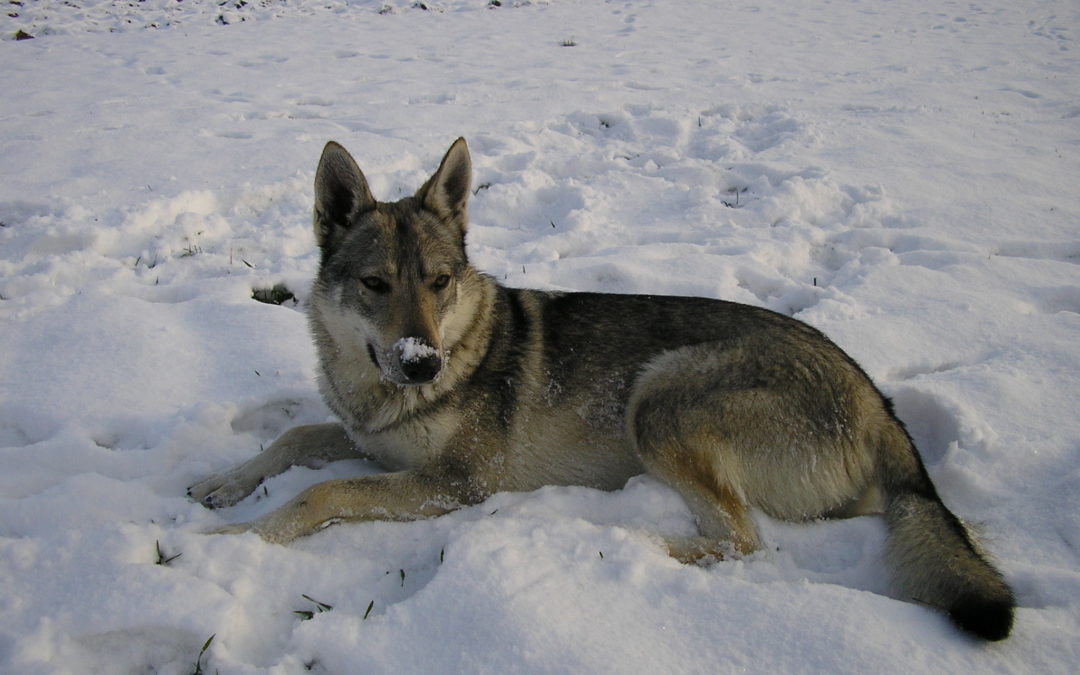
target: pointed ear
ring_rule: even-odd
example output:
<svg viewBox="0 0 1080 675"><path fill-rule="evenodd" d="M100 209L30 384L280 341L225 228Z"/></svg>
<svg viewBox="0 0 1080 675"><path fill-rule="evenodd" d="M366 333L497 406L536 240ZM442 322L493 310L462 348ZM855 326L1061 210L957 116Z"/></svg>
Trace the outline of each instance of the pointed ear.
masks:
<svg viewBox="0 0 1080 675"><path fill-rule="evenodd" d="M465 138L458 138L448 150L435 174L417 191L416 197L425 209L442 218L457 219L463 231L467 224L466 207L470 189L471 177L471 161Z"/></svg>
<svg viewBox="0 0 1080 675"><path fill-rule="evenodd" d="M314 229L317 243L324 248L332 242L334 233L348 227L355 216L376 207L376 202L361 171L353 158L341 145L331 141L326 144L321 156L315 179Z"/></svg>

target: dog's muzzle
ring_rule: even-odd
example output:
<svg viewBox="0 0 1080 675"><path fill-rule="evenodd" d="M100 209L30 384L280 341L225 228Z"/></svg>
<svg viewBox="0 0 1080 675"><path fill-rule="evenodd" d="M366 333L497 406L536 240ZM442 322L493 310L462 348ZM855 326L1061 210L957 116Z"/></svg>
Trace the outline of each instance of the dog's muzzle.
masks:
<svg viewBox="0 0 1080 675"><path fill-rule="evenodd" d="M392 351L392 357L403 379L398 383L416 385L427 384L434 380L441 370L443 364L439 350L430 344L425 338L406 337L399 340L394 344Z"/></svg>

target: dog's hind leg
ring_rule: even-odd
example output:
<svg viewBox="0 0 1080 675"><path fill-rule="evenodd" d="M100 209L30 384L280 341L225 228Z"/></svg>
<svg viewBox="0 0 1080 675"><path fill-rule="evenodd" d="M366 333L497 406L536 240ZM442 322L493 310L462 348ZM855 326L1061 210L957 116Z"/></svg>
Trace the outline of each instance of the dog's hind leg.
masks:
<svg viewBox="0 0 1080 675"><path fill-rule="evenodd" d="M739 479L738 453L724 446L731 441L716 435L701 415L713 413L702 409L700 392L691 392L677 371L655 362L636 383L627 412L628 433L633 447L646 470L678 491L694 514L702 537L672 538L665 541L672 556L685 562L711 556L721 557L726 552L745 554L759 548L760 544Z"/></svg>
<svg viewBox="0 0 1080 675"><path fill-rule="evenodd" d="M672 556L684 562L696 561L709 556L721 558L730 553L748 554L761 546L745 499L738 484L723 467L724 451L697 447L694 443L680 438L677 421L672 425L674 411L642 401L635 411L635 444L639 457L649 473L673 487L684 499L695 517L701 537L665 538L665 545Z"/></svg>
<svg viewBox="0 0 1080 675"><path fill-rule="evenodd" d="M286 431L268 448L249 460L227 471L213 475L188 487L188 495L209 508L220 508L234 505L251 493L266 479L279 474L294 466L304 466L314 468L336 460L361 457L361 453L347 436L341 424L328 423L294 427Z"/></svg>
<svg viewBox="0 0 1080 675"><path fill-rule="evenodd" d="M736 347L705 344L667 352L652 361L638 376L627 407L627 433L646 470L677 490L694 513L701 535L744 555L761 546L749 509L756 508L770 516L795 521L820 517L856 504L867 491L873 469L873 456L859 452L854 430L859 429L858 416L848 403L854 390L845 371L827 372L825 360L812 351L792 358L768 346ZM693 557L700 544L675 542L668 547L677 558Z"/></svg>

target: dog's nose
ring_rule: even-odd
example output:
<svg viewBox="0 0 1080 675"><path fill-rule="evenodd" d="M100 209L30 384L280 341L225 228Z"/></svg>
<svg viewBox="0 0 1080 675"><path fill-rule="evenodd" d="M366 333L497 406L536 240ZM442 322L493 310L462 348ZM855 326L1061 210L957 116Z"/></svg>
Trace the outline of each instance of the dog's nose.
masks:
<svg viewBox="0 0 1080 675"><path fill-rule="evenodd" d="M411 384L423 384L431 382L436 376L441 368L441 359L436 355L419 357L414 359L401 361L401 368L402 372Z"/></svg>
<svg viewBox="0 0 1080 675"><path fill-rule="evenodd" d="M424 384L432 381L442 368L442 360L437 349L430 344L426 339L410 337L399 340L393 348L402 374L409 384Z"/></svg>

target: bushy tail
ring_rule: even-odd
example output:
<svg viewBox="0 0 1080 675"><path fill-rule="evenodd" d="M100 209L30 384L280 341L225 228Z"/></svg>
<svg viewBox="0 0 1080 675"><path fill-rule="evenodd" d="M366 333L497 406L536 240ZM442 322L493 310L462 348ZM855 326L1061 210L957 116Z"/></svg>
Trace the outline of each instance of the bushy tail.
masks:
<svg viewBox="0 0 1080 675"><path fill-rule="evenodd" d="M937 494L907 434L900 425L894 438L887 442L882 464L886 503L885 515L890 534L887 544L887 555L895 571L897 588L906 598L941 609L947 613L958 627L980 638L996 641L1007 637L1012 627L1016 600L1002 574L989 562L960 520L946 508Z"/></svg>

